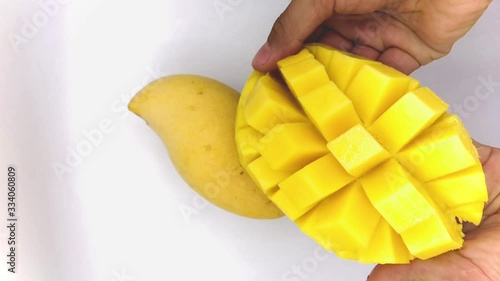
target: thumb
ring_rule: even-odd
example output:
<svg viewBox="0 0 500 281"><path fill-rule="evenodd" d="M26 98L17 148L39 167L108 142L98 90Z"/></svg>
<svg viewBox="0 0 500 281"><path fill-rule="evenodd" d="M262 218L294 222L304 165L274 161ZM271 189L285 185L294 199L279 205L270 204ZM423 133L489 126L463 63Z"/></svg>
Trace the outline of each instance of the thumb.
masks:
<svg viewBox="0 0 500 281"><path fill-rule="evenodd" d="M433 281L452 280L459 281L482 280L486 280L484 274L479 267L475 265L472 261L457 251L453 251L433 258L428 260L415 260L408 264L377 265L370 274L367 281L411 281L418 280Z"/></svg>
<svg viewBox="0 0 500 281"><path fill-rule="evenodd" d="M276 66L277 61L287 56L292 55L300 50L304 41L328 18L333 14L335 0L325 1L297 0L293 0L285 10L278 18L274 24L266 43L261 48L257 53L253 60L252 65L257 71L266 72L273 70Z"/></svg>

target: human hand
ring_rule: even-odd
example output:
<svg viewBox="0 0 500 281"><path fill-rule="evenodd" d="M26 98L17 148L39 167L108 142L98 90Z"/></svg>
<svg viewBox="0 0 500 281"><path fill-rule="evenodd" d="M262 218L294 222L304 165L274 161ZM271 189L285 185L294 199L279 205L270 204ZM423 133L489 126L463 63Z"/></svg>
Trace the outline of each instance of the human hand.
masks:
<svg viewBox="0 0 500 281"><path fill-rule="evenodd" d="M298 52L306 41L310 41L323 43L370 59L377 60L408 74L420 67L448 54L455 42L466 34L487 8L491 0L378 0L374 1L364 0L344 0L340 1L330 0L293 0L274 24L267 41L257 53L252 63L255 69L264 72L274 69L278 60Z"/></svg>
<svg viewBox="0 0 500 281"><path fill-rule="evenodd" d="M369 276L368 281L407 281L412 280L441 281L445 280L462 281L485 281L500 280L500 149L476 143L480 158L486 177L486 181L488 188L489 201L485 208L482 223L477 227L468 224L463 228L466 235L463 247L459 250L446 253L428 260L414 260L409 264L387 265L377 265Z"/></svg>

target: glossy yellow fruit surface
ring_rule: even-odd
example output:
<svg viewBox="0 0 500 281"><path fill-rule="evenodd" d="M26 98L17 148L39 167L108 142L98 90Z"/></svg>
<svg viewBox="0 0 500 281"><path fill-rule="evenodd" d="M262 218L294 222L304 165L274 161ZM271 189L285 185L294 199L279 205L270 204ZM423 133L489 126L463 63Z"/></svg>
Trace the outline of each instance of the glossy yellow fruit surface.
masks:
<svg viewBox="0 0 500 281"><path fill-rule="evenodd" d="M364 263L406 263L415 258L426 259L461 247L463 243L462 221L479 224L487 197L484 174L470 137L457 116L446 113L448 105L429 89L421 86L418 81L383 64L358 57L318 44L311 44L295 55L278 62L279 74L252 72L239 101L235 131L240 162L263 191L303 231L325 248L345 258L357 260Z"/></svg>
<svg viewBox="0 0 500 281"><path fill-rule="evenodd" d="M214 204L226 210L239 215L252 218L268 219L281 217L283 214L266 196L248 175L241 165L235 143L235 136L234 131L239 93L228 86L212 79L195 75L173 75L153 81L141 90L129 103L129 109L136 114L143 118L162 140L166 147L172 161L179 173L191 187L203 197ZM252 157L252 152L246 152L245 157ZM247 139L246 134L240 145ZM249 147L254 143L250 142Z"/></svg>

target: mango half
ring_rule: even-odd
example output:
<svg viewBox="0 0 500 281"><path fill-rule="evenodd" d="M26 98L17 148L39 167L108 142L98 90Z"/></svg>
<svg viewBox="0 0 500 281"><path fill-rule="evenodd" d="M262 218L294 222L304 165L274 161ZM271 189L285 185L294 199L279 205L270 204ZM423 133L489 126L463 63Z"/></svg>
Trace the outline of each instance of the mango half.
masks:
<svg viewBox="0 0 500 281"><path fill-rule="evenodd" d="M326 249L344 258L366 263L407 263L415 258L428 259L446 252L461 248L463 241L462 223L466 221L477 225L481 221L484 205L488 198L484 174L475 148L468 133L457 116L447 113L448 105L429 89L421 86L418 81L388 66L318 44L311 44L295 55L285 58L278 63L279 73L252 73L242 92L237 109L235 136L241 164L263 192L305 233Z"/></svg>

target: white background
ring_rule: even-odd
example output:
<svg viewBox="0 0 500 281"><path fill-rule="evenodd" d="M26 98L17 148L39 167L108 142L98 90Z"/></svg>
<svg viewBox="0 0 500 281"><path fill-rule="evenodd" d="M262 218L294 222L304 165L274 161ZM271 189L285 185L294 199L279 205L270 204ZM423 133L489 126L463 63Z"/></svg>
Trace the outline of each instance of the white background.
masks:
<svg viewBox="0 0 500 281"><path fill-rule="evenodd" d="M125 110L125 106L136 91L153 79L173 73L195 73L215 78L240 90L251 70L250 63L254 54L266 38L272 24L289 2L282 0L189 0L185 1L163 0L124 1L120 0L68 0L57 2L49 0L24 1L0 0L0 182L6 183L7 166L14 164L18 171L17 274L7 273L6 185L0 189L0 280L60 281L239 280L243 281L294 280L364 280L373 266L340 260L332 255L327 255L285 218L269 221L251 220L232 215L212 206L197 209L197 213L187 218L181 214L180 209L200 207L196 195L176 173L160 140L141 119ZM500 30L500 3L496 0L469 34L457 44L450 55L414 73L415 77L434 90L454 108L464 107L459 113L473 138L500 147ZM96 129L102 134L79 160L73 152L87 142L87 135L97 136ZM497 84L481 88L482 100L476 97L475 92L485 79ZM69 167L59 178L53 167L59 164Z"/></svg>

